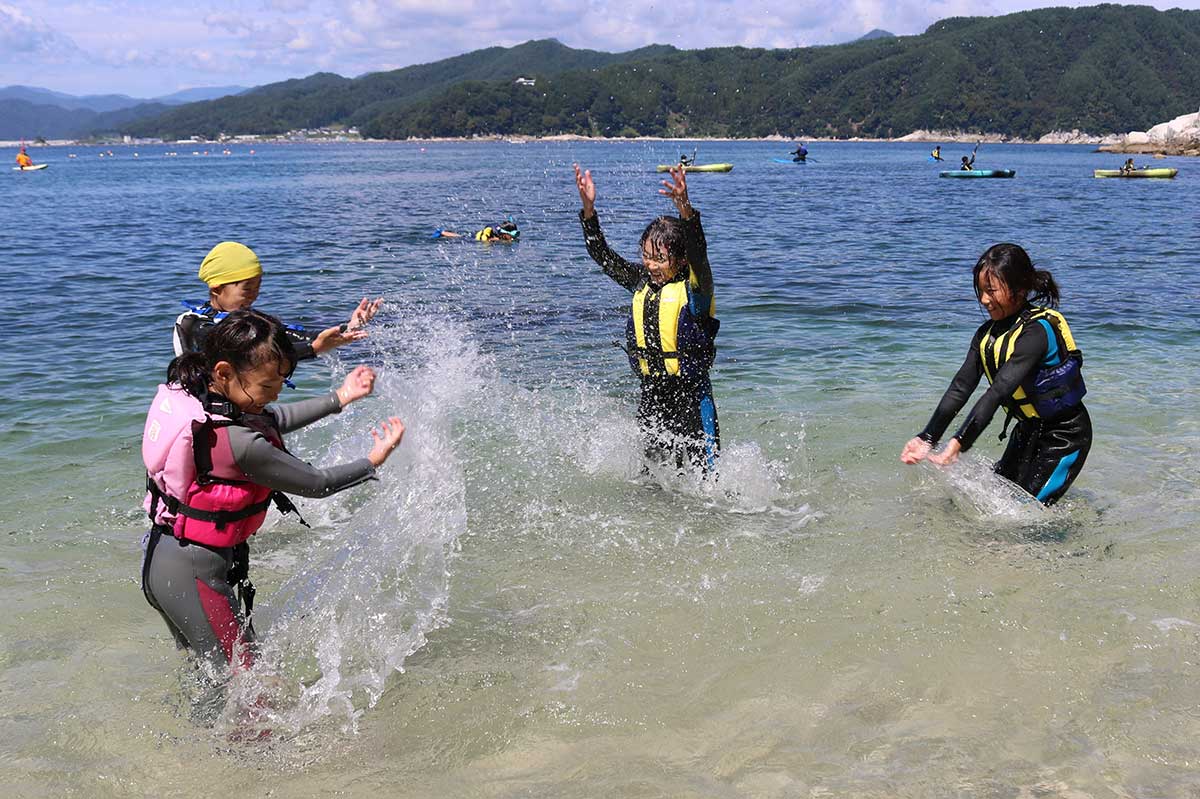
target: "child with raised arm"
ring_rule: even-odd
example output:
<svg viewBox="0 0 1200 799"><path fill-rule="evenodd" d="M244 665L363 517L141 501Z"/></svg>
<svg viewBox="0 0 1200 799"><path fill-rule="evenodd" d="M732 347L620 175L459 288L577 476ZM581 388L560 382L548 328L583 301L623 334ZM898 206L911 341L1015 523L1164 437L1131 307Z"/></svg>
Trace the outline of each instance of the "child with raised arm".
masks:
<svg viewBox="0 0 1200 799"><path fill-rule="evenodd" d="M713 281L699 212L690 205L684 168L674 167L659 193L670 198L680 216L659 216L644 229L639 241L641 264L628 261L608 247L595 210L596 188L590 172L575 165L575 179L582 205L580 216L588 253L609 277L633 295L626 327L626 352L641 389L638 417L646 442L648 458L656 459L673 458L679 468L687 462L708 471L714 468L720 445L719 431L709 372L715 357L715 338L720 323L714 317Z"/></svg>
<svg viewBox="0 0 1200 799"><path fill-rule="evenodd" d="M226 241L214 246L203 260L199 270L199 278L208 285L208 301L196 306L183 302L188 309L176 319L173 344L176 357L188 352L202 352L204 338L216 323L233 311L249 309L257 299L261 286L263 271L257 255L248 247L240 243ZM377 314L383 299L370 300L363 298L346 323L315 332L293 325L285 327L287 335L292 339L297 360L302 361L368 336L365 325Z"/></svg>

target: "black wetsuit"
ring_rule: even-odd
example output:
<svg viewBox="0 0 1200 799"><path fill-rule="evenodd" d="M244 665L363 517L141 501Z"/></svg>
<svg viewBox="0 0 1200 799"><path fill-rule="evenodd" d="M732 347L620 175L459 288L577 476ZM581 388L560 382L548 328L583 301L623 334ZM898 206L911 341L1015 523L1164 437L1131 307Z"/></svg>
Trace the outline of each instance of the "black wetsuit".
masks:
<svg viewBox="0 0 1200 799"><path fill-rule="evenodd" d="M202 352L204 340L208 333L225 315L206 304L182 314L177 319L175 325L174 346L176 355L181 355L186 352ZM300 326L290 325L284 327L288 336L292 341L297 362L317 357L312 345L320 331L308 331Z"/></svg>
<svg viewBox="0 0 1200 799"><path fill-rule="evenodd" d="M664 374L639 375L641 385L638 418L646 443L646 457L655 460L673 457L678 467L690 463L705 469L713 469L720 446L719 429L708 368L704 366L698 373L674 375ZM691 312L715 330L716 322L708 317L713 292L713 280L707 256L707 247L698 210L688 220L681 220L685 230L687 259L690 272L684 270L673 280L687 280L694 275L696 288L692 291ZM648 274L643 265L627 261L608 246L596 215L586 219L581 212L580 217L589 254L608 276L633 294L648 283ZM712 346L711 337L705 344Z"/></svg>
<svg viewBox="0 0 1200 799"><path fill-rule="evenodd" d="M970 449L1002 405L1018 421L1003 455L995 466L995 472L1012 481L1047 505L1053 504L1064 494L1082 469L1092 442L1092 429L1089 415L1082 402L1054 417L1023 418L1011 396L1019 386L1031 397L1034 378L1048 354L1050 338L1042 324L1026 324L1016 340L1012 355L995 374L993 382L973 407L955 435L964 452ZM919 437L931 444L937 443L957 413L965 405L984 374L979 345L985 335L998 336L1012 327L1028 308L1003 320L985 322L976 332L964 361Z"/></svg>

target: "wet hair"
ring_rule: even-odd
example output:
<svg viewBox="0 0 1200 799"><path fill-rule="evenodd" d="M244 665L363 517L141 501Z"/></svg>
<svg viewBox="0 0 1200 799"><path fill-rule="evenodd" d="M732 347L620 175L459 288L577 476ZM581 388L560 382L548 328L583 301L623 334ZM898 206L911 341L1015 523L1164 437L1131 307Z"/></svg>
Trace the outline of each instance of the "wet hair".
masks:
<svg viewBox="0 0 1200 799"><path fill-rule="evenodd" d="M204 340L202 351L186 353L174 359L168 367L167 382L179 384L190 394L198 398L203 397L207 391L213 368L221 361L229 362L238 373L271 363L278 363L284 375L290 375L296 365L297 360L293 345L283 324L276 317L254 310L240 310L230 313L210 330Z"/></svg>
<svg viewBox="0 0 1200 799"><path fill-rule="evenodd" d="M653 220L644 230L639 241L639 247L644 251L648 243L652 252L665 252L670 259L686 260L686 236L682 221L676 217L663 215Z"/></svg>
<svg viewBox="0 0 1200 799"><path fill-rule="evenodd" d="M978 260L973 271L973 279L976 297L980 297L980 278L985 272L995 276L1015 296L1031 299L1039 304L1057 307L1060 299L1059 288L1049 271L1035 269L1027 252L1019 244L1001 243L989 247Z"/></svg>

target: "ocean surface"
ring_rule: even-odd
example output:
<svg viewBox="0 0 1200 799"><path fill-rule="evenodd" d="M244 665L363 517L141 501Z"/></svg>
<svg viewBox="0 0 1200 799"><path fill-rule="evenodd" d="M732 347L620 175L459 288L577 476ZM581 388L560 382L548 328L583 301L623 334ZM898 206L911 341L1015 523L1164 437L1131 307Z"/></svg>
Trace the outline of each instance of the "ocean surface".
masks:
<svg viewBox="0 0 1200 799"><path fill-rule="evenodd" d="M1090 171L1124 160L1077 147L983 145L977 166L1016 169L1015 180L940 181L925 144L816 143L808 165L780 164L786 144L700 142L699 161L735 163L732 173L688 176L707 233L722 325L713 377L724 447L718 481L641 470L633 378L619 349L628 297L587 258L570 165L593 169L602 224L614 248L632 258L642 226L670 208L652 168L692 149L692 142L489 143L234 146L230 156L185 145L36 150L51 169L0 179L8 233L0 239L0 472L0 795L15 797L210 797L215 792L281 797L1176 797L1200 793L1200 281L1200 163L1176 158L1177 180L1093 180ZM211 245L230 238L254 247L267 271L257 307L310 327L340 323L363 295L386 298L368 341L298 369L295 398L326 392L357 362L380 370L377 395L288 439L295 453L319 465L365 454L373 421L397 413L409 431L378 482L301 506L313 529L274 517L252 542L261 661L222 693L206 689L139 591L142 420L171 355L171 327L182 301L204 298L195 270ZM1083 351L1096 442L1080 479L1056 509L1033 506L989 473L1002 448L999 417L957 467L902 466L900 447L923 426L983 317L970 287L971 266L988 245L1019 242L1062 286L1062 308ZM516 246L430 239L436 227L469 232L510 214L523 230ZM948 167L970 148L945 144Z"/></svg>

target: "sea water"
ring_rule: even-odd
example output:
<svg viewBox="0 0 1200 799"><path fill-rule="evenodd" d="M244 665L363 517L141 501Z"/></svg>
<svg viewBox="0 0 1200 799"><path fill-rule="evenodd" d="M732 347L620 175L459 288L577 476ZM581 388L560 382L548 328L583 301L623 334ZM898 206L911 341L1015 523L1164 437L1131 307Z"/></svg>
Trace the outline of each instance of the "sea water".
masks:
<svg viewBox="0 0 1200 799"><path fill-rule="evenodd" d="M218 790L277 796L997 796L1181 796L1200 791L1200 694L1197 526L1200 509L1198 170L1181 158L1176 181L1094 181L1090 172L1122 160L1087 148L983 145L978 165L1017 170L1015 180L940 181L921 144L815 143L807 165L778 164L784 143L700 142L700 161L735 163L733 173L688 175L689 192L706 228L722 327L713 379L724 445L718 481L641 469L634 379L619 348L629 296L590 262L583 245L571 164L592 168L607 239L629 258L647 221L672 210L652 169L693 146L666 142L484 143L234 146L231 156L170 146L43 149L50 170L6 178L0 190L10 221L0 243L0 403L0 791L13 797L208 796ZM342 322L361 296L386 298L368 341L299 368L295 398L327 392L357 362L378 369L376 395L288 439L294 453L319 465L363 456L376 421L396 413L409 430L377 482L300 506L314 529L274 517L252 542L260 662L223 691L206 689L139 592L142 419L171 355L171 324L183 301L205 296L195 273L206 250L223 239L253 246L266 269L258 307L312 327ZM900 465L900 447L923 426L983 318L969 283L975 258L999 241L1019 242L1062 286L1062 308L1083 351L1096 441L1081 477L1059 506L1045 511L990 474L1001 418L955 468ZM429 238L437 227L468 233L511 214L523 230L515 246Z"/></svg>

